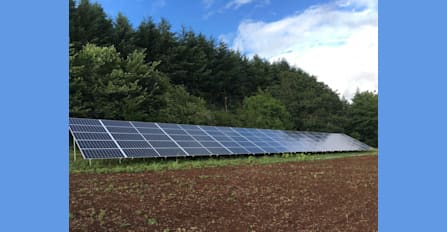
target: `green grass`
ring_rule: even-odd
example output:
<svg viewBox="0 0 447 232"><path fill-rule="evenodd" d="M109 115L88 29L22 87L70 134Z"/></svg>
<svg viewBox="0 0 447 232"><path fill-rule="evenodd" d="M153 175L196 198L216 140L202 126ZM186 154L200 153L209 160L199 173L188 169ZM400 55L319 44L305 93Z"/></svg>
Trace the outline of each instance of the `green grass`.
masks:
<svg viewBox="0 0 447 232"><path fill-rule="evenodd" d="M128 172L162 171L196 168L216 167L242 165L259 165L280 163L289 162L297 162L321 160L355 156L368 155L377 155L377 150L365 152L330 153L324 154L289 154L289 153L273 155L244 156L230 157L192 157L173 159L125 159L121 160L121 164L118 160L92 160L90 165L88 161L83 159L78 150L77 155L77 160L73 162L73 150L70 148L70 173L105 173Z"/></svg>

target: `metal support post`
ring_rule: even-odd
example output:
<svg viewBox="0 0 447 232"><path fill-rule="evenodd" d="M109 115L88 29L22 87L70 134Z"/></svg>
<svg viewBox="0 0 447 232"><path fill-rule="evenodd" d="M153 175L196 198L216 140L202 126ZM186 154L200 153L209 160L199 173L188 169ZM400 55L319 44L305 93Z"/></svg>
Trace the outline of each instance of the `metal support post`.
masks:
<svg viewBox="0 0 447 232"><path fill-rule="evenodd" d="M75 139L73 136L73 143L74 157L74 161L76 161L76 146Z"/></svg>

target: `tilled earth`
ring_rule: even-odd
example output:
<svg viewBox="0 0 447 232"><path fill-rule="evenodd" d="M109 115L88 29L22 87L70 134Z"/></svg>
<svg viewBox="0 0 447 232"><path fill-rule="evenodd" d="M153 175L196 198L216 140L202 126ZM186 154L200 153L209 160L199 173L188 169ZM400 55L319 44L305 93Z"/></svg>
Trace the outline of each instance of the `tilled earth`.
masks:
<svg viewBox="0 0 447 232"><path fill-rule="evenodd" d="M377 231L377 190L377 155L362 156L319 161L295 162L267 165L236 166L156 172L103 174L70 174L70 231L77 231Z"/></svg>

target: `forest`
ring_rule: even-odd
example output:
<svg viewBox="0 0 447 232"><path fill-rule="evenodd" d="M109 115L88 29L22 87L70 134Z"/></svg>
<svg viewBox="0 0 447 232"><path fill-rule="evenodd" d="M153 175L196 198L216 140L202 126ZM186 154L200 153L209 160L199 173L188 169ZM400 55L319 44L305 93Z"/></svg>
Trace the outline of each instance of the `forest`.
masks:
<svg viewBox="0 0 447 232"><path fill-rule="evenodd" d="M79 117L211 125L311 131L338 132L345 133L373 147L378 147L378 93L357 91L351 102L343 98L336 92L300 68L289 65L287 61L271 62L258 56L248 57L232 49L225 43L204 35L185 26L179 31L173 31L167 18L156 22L149 16L138 25L132 25L122 13L112 17L106 14L101 5L85 0L77 1L69 0L69 56L69 111L71 117Z"/></svg>

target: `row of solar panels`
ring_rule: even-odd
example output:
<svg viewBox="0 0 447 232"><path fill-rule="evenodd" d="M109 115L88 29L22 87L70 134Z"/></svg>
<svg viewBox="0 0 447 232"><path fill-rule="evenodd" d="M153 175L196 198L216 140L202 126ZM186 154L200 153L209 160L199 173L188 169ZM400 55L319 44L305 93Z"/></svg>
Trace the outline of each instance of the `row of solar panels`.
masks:
<svg viewBox="0 0 447 232"><path fill-rule="evenodd" d="M334 133L287 131L282 130L205 126L178 124L141 122L76 118L70 118L69 129L84 158L91 159L133 158L152 157L177 157L245 154L260 154L294 152L323 152L368 150L370 147L344 134Z"/></svg>

